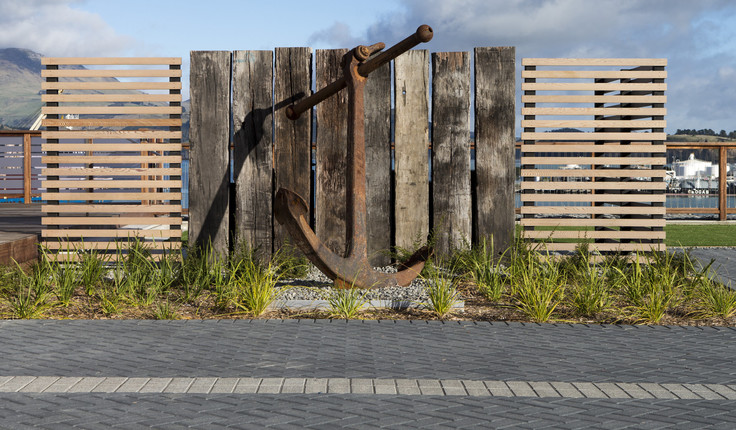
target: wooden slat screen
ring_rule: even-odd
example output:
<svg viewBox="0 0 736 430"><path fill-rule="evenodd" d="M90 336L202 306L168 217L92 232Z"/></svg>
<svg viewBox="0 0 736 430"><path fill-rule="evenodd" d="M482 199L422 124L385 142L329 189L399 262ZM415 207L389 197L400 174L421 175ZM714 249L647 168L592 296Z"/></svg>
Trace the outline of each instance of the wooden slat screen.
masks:
<svg viewBox="0 0 736 430"><path fill-rule="evenodd" d="M665 145L666 59L538 59L523 59L521 175L522 224L526 239L545 241L549 251L573 251L581 240L589 240L591 250L619 252L665 250Z"/></svg>
<svg viewBox="0 0 736 430"><path fill-rule="evenodd" d="M155 257L180 247L182 218L181 145L181 58L42 58L43 112L47 116L43 121L44 180L42 234L45 246L50 250L58 250L58 258L74 260L85 250L95 250L114 255L120 250L126 251L130 239L140 239Z"/></svg>

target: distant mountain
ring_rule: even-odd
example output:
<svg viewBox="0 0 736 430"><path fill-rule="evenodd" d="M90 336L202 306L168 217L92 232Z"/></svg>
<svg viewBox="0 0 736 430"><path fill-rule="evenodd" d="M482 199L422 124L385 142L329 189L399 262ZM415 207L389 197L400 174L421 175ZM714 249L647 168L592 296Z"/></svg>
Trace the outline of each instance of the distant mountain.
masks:
<svg viewBox="0 0 736 430"><path fill-rule="evenodd" d="M17 129L28 129L40 114L42 105L41 96L41 72L42 68L41 61L42 55L26 49L10 48L0 49L0 128ZM189 100L183 102L183 141L188 142L189 114ZM115 78L93 78L87 80L115 81ZM162 103L139 103L143 105L162 105ZM68 91L64 93L74 93L74 91Z"/></svg>

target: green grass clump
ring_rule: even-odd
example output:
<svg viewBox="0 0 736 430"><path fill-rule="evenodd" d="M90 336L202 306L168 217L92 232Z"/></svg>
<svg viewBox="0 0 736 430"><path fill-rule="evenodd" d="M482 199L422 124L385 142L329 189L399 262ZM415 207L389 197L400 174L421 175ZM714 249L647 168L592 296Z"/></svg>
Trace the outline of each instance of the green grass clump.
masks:
<svg viewBox="0 0 736 430"><path fill-rule="evenodd" d="M351 319L357 316L368 301L365 292L359 289L350 287L352 288L342 289L334 288L326 297L329 307L329 314L330 318L334 318Z"/></svg>
<svg viewBox="0 0 736 430"><path fill-rule="evenodd" d="M457 288L457 281L454 276L452 268L448 270L442 267L442 264L435 264L428 262L425 266L423 274L421 276L425 283L425 291L429 300L424 306L441 319L451 314L452 309L458 301L460 294Z"/></svg>

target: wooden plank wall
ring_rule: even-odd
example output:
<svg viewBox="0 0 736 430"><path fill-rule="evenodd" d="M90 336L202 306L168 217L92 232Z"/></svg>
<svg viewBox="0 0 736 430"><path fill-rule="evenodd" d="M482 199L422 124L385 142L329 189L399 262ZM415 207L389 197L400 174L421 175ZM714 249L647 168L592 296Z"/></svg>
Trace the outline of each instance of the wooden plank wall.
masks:
<svg viewBox="0 0 736 430"><path fill-rule="evenodd" d="M41 172L46 178L41 185L45 187L42 223L44 244L48 249L58 251L58 258L75 259L80 255L78 251L94 249L115 254L118 247L124 250L129 238L141 238L156 256L181 245L181 58L43 58L42 83L45 120L41 124L47 128L42 132L45 169ZM121 81L116 78L148 78ZM90 70L79 66L95 66Z"/></svg>
<svg viewBox="0 0 736 430"><path fill-rule="evenodd" d="M545 240L547 248L554 251L572 251L581 239L592 239L590 249L600 251L635 251L664 250L665 202L665 122L666 59L539 59L523 59L523 126L521 154L522 222L525 237L534 240Z"/></svg>
<svg viewBox="0 0 736 430"><path fill-rule="evenodd" d="M393 246L412 248L416 243L425 241L433 226L446 233L439 240L442 253L475 240L479 234L512 238L514 229L513 180L498 181L493 165L513 166L514 48L477 48L495 50L503 55L491 55L475 68L476 97L492 95L492 100L475 101L482 114L474 121L483 122L486 131L478 145L496 149L482 151L475 168L485 173L479 177L475 191L471 186L470 157L470 103L471 74L469 53L436 53L433 58L434 98L429 98L430 56L427 50L413 50L394 60L395 135L393 159L391 136L391 65L386 65L370 74L365 94L368 247L372 265L384 265L390 262L386 251ZM347 99L345 90L316 106L314 113L304 113L296 122L286 118L285 109L288 105L333 81L341 74L339 63L346 50L317 50L313 56L311 48L276 48L271 58L269 52L239 51L234 52L232 86L234 131L233 150L234 202L230 202L235 221L229 230L219 223L217 236L237 233L252 246L279 251L289 239L286 230L273 220L270 197L283 186L302 196L310 209L311 224L323 242L339 255L345 251L345 186ZM208 136L205 126L219 130L229 125L224 117L210 118L218 125L191 120L192 136ZM213 203L212 194L193 188L189 190L191 206L198 200L224 207L228 202ZM430 102L434 113L435 153L430 156L429 127ZM192 52L192 77L202 75L206 63L193 59L204 54ZM432 157L436 166L434 195L429 192L429 162ZM192 79L192 93L206 90L194 88L215 85L211 79ZM490 215L480 219L473 211L473 197ZM224 81L226 66L224 61L216 84L225 90L229 84ZM206 157L205 165L212 165L212 155L195 153L193 141L191 157ZM192 98L192 112L206 110L210 106L194 106L201 101ZM314 156L316 185L312 189L311 164ZM480 202L507 200L512 203L494 205ZM273 79L273 100L267 99L272 75ZM494 128L488 122L512 119ZM225 147L224 141L218 140L218 151ZM229 199L220 192L217 199ZM315 73L312 77L313 57Z"/></svg>

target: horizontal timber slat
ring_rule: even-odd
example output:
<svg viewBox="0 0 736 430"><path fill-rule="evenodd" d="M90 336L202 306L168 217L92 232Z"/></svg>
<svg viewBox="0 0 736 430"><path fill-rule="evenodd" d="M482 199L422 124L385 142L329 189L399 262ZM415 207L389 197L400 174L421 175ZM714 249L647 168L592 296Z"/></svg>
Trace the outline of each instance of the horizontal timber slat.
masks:
<svg viewBox="0 0 736 430"><path fill-rule="evenodd" d="M181 139L182 135L182 131L140 130L108 130L98 131L42 131L42 139L160 139Z"/></svg>
<svg viewBox="0 0 736 430"><path fill-rule="evenodd" d="M533 78L538 79L542 78L581 79L593 79L597 78L604 79L654 79L652 78L661 79L667 78L667 71L642 70L522 70L521 78Z"/></svg>
<svg viewBox="0 0 736 430"><path fill-rule="evenodd" d="M49 213L113 213L117 214L130 213L149 213L153 214L160 213L174 213L181 212L182 208L181 205L175 204L145 205L131 205L109 204L66 204L62 205L42 205L42 212Z"/></svg>
<svg viewBox="0 0 736 430"><path fill-rule="evenodd" d="M587 219L575 218L524 218L520 221L522 226L563 227L593 227L597 226L606 227L648 227L652 228L665 227L665 222L664 218L660 219L602 219L598 218L594 219L586 218Z"/></svg>
<svg viewBox="0 0 736 430"><path fill-rule="evenodd" d="M667 59L663 58L525 58L521 60L523 66L616 66L620 67L631 66L667 66Z"/></svg>
<svg viewBox="0 0 736 430"><path fill-rule="evenodd" d="M550 142L535 144L522 144L520 147L522 153L537 152L545 152L543 153L553 152L566 153L564 152L589 153L665 153L668 145L661 144L657 145L645 144L634 144L628 145L614 144L596 145L592 142L588 144L564 142L560 142L553 144Z"/></svg>
<svg viewBox="0 0 736 430"><path fill-rule="evenodd" d="M640 169L521 169L521 177L543 177L547 176L552 177L605 177L609 178L630 177L655 178L663 178L667 175L664 169L658 170ZM627 188L639 185L628 183Z"/></svg>
<svg viewBox="0 0 736 430"><path fill-rule="evenodd" d="M524 103L604 103L602 104L610 103L645 104L666 103L668 97L657 95L522 95L521 102Z"/></svg>
<svg viewBox="0 0 736 430"><path fill-rule="evenodd" d="M539 181L525 181L520 184L522 190L617 190L665 190L666 185L663 181L659 182L641 181L617 182L604 182L600 181L592 182L577 182Z"/></svg>
<svg viewBox="0 0 736 430"><path fill-rule="evenodd" d="M105 242L93 242L63 241L48 241L44 243L45 247L51 250L103 250L116 251L117 247L123 247L126 242L117 242L113 241ZM179 242L171 242L147 241L144 246L149 249L162 250L177 249L181 246Z"/></svg>
<svg viewBox="0 0 736 430"><path fill-rule="evenodd" d="M42 168L42 174L48 176L122 176L145 175L165 175L180 176L182 172L180 168L117 168L101 167L99 168Z"/></svg>
<svg viewBox="0 0 736 430"><path fill-rule="evenodd" d="M61 115L72 114L99 115L122 114L156 115L171 114L181 114L182 110L181 106L64 106L60 107L44 106L42 109L42 114L47 115L53 115L57 114Z"/></svg>
<svg viewBox="0 0 736 430"><path fill-rule="evenodd" d="M665 203L666 199L665 195L661 193L655 194L592 194L588 193L582 194L558 194L541 193L537 194L521 194L521 201L524 202L643 202L648 203L650 202Z"/></svg>
<svg viewBox="0 0 736 430"><path fill-rule="evenodd" d="M55 127L130 127L134 126L151 127L177 127L181 126L181 119L151 118L123 118L119 119L46 119L42 120L42 125L46 127L52 126Z"/></svg>
<svg viewBox="0 0 736 430"><path fill-rule="evenodd" d="M42 217L42 225L181 225L182 221L180 217L132 217L130 216L122 217L111 216L103 217L81 216L79 217Z"/></svg>
<svg viewBox="0 0 736 430"><path fill-rule="evenodd" d="M524 238L543 239L660 239L665 240L665 231L600 231L582 230L578 231L556 230L551 231L547 230L535 230L531 231L523 231Z"/></svg>
<svg viewBox="0 0 736 430"><path fill-rule="evenodd" d="M666 157L584 157L580 156L562 157L537 157L521 156L521 165L536 164L543 164L547 165L562 164L605 165L662 165L666 164Z"/></svg>
<svg viewBox="0 0 736 430"><path fill-rule="evenodd" d="M666 121L662 120L573 120L521 120L521 127L538 127L551 128L570 127L593 128L662 128L666 127Z"/></svg>
<svg viewBox="0 0 736 430"><path fill-rule="evenodd" d="M643 107L633 108L595 107L591 108L559 107L530 107L521 109L521 115L557 115L561 116L568 115L599 115L622 116L632 116L643 117L662 116L666 115L666 108L651 108Z"/></svg>
<svg viewBox="0 0 736 430"><path fill-rule="evenodd" d="M181 65L181 57L44 57L40 60L42 65Z"/></svg>
<svg viewBox="0 0 736 430"><path fill-rule="evenodd" d="M133 238L137 237L154 238L172 238L181 237L183 231L179 230L141 229L117 229L113 230L109 229L65 229L63 230L42 230L42 237L53 238L91 237L100 238L110 237L113 238Z"/></svg>
<svg viewBox="0 0 736 430"><path fill-rule="evenodd" d="M618 206L523 206L519 209L521 214L564 215L576 214L617 215L666 215L666 207L642 206L628 206L624 207Z"/></svg>
<svg viewBox="0 0 736 430"><path fill-rule="evenodd" d="M113 82L107 81L71 82L62 81L58 82L42 82L41 86L42 90L181 90L181 82Z"/></svg>
<svg viewBox="0 0 736 430"><path fill-rule="evenodd" d="M57 193L42 193L42 200L55 201L77 200L86 201L92 200L96 201L100 200L115 201L144 200L181 200L182 193L178 192L164 192L160 193L152 192L142 192L138 193L128 192L98 193L77 193L73 192Z"/></svg>
<svg viewBox="0 0 736 430"><path fill-rule="evenodd" d="M58 102L62 103L71 102L85 102L89 103L112 102L181 102L182 98L181 94L147 94L141 93L139 94L42 94L42 102Z"/></svg>
<svg viewBox="0 0 736 430"><path fill-rule="evenodd" d="M661 83L557 83L559 82L529 83L524 82L522 85L522 91L530 90L537 91L665 91L667 88L667 84Z"/></svg>
<svg viewBox="0 0 736 430"><path fill-rule="evenodd" d="M176 188L181 187L181 180L90 180L44 180L41 185L46 188L96 188L100 189L115 188Z"/></svg>
<svg viewBox="0 0 736 430"><path fill-rule="evenodd" d="M521 137L522 140L537 140L541 141L548 140L597 140L602 141L606 140L617 141L665 141L667 136L665 132L650 133L629 133L607 132L596 132L592 133L580 132L569 132L571 133L559 132L540 133L534 132L522 132Z"/></svg>
<svg viewBox="0 0 736 430"><path fill-rule="evenodd" d="M181 77L183 72L179 69L120 69L116 70L108 69L44 69L40 72L42 77L132 77Z"/></svg>
<svg viewBox="0 0 736 430"><path fill-rule="evenodd" d="M42 157L42 163L55 163L59 164L66 163L84 163L88 164L93 163L122 164L133 163L181 163L182 158L181 155L157 156L158 155L140 156L84 156L68 155L66 156L46 156ZM143 170L147 173L147 170Z"/></svg>
<svg viewBox="0 0 736 430"><path fill-rule="evenodd" d="M127 152L150 151L181 151L183 146L179 143L143 143L139 144L135 143L128 144L112 143L62 143L58 144L50 143L43 143L41 147L43 151L102 151Z"/></svg>
<svg viewBox="0 0 736 430"><path fill-rule="evenodd" d="M667 248L664 243L590 243L588 248L590 252L601 251L640 252L663 251ZM551 251L574 251L578 247L578 243L544 243L544 250Z"/></svg>

